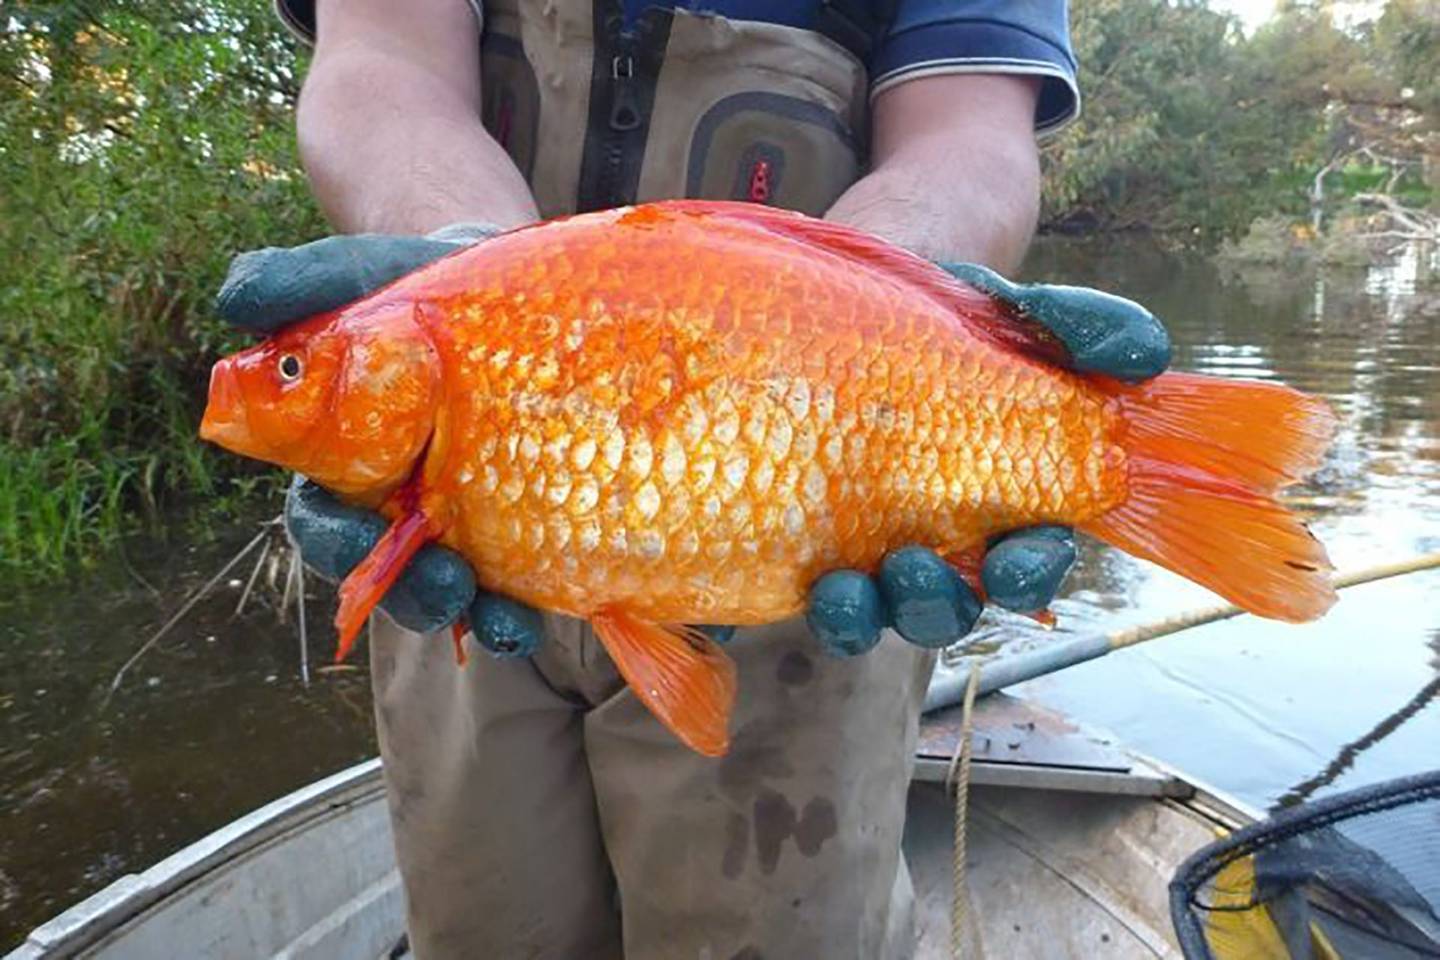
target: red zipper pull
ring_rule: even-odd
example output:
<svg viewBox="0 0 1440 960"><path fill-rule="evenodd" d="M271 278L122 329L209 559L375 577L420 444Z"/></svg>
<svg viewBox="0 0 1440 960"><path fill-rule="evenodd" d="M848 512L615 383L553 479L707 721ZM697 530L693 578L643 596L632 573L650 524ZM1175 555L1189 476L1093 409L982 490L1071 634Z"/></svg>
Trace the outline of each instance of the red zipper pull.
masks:
<svg viewBox="0 0 1440 960"><path fill-rule="evenodd" d="M770 175L771 169L768 160L761 159L754 162L752 166L749 182L748 198L751 202L766 203L770 197L771 193Z"/></svg>

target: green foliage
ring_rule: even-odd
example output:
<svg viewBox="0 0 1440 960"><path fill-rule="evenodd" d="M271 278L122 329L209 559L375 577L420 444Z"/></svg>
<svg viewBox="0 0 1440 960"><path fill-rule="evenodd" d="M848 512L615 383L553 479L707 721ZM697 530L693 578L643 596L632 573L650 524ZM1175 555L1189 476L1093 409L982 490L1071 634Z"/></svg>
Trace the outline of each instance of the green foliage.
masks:
<svg viewBox="0 0 1440 960"><path fill-rule="evenodd" d="M1235 240L1225 240L1218 250L1218 258L1223 261L1275 265L1297 263L1307 256L1302 238L1298 236L1291 218L1283 215L1271 215L1258 218L1251 223L1244 235Z"/></svg>
<svg viewBox="0 0 1440 960"><path fill-rule="evenodd" d="M1384 60L1385 68L1401 85L1411 91L1409 99L1422 114L1431 130L1440 126L1440 6L1432 0L1389 0L1383 13L1374 25L1374 44Z"/></svg>
<svg viewBox="0 0 1440 960"><path fill-rule="evenodd" d="M0 27L0 244L0 317L0 566L23 570L52 568L140 520L140 509L158 513L171 492L223 495L233 463L205 452L193 436L207 366L231 342L208 308L232 254L254 246L300 242L322 231L298 170L290 117L297 84L295 54L265 0L196 0L157 4L136 2L21 4Z"/></svg>

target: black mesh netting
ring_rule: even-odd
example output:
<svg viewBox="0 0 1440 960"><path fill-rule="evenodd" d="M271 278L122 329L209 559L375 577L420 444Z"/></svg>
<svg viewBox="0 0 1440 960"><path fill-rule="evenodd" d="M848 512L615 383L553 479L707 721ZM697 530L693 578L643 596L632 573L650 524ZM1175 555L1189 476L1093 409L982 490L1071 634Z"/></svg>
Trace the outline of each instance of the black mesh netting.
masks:
<svg viewBox="0 0 1440 960"><path fill-rule="evenodd" d="M1172 916L1186 960L1375 960L1440 958L1440 774L1439 770L1329 797L1289 809L1205 847L1182 864L1170 886Z"/></svg>

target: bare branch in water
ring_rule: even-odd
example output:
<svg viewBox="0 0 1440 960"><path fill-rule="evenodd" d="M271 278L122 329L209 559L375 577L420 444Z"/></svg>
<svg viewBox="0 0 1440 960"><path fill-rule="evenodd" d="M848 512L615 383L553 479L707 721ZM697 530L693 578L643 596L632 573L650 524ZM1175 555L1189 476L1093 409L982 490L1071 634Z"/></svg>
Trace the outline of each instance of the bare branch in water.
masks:
<svg viewBox="0 0 1440 960"><path fill-rule="evenodd" d="M1397 237L1414 240L1440 240L1440 218L1421 209L1404 206L1392 196L1382 193L1358 193L1353 198L1356 202L1380 207L1393 225L1391 229L1364 235L1371 237Z"/></svg>
<svg viewBox="0 0 1440 960"><path fill-rule="evenodd" d="M239 617L243 611L265 562L273 547L273 539L266 541L265 545L247 581L231 617Z"/></svg>
<svg viewBox="0 0 1440 960"><path fill-rule="evenodd" d="M295 572L297 566L301 561L297 550L291 554L290 561L285 572L284 585L278 612L280 622L285 623L288 619L291 598L296 579Z"/></svg>
<svg viewBox="0 0 1440 960"><path fill-rule="evenodd" d="M114 676L101 706L102 712L106 709L128 671L151 649L246 556L269 536L273 527L282 522L279 516L265 523L262 530L237 553L208 581L192 594L170 618L141 645L139 649L121 666Z"/></svg>
<svg viewBox="0 0 1440 960"><path fill-rule="evenodd" d="M298 550L293 552L294 573L296 584L298 629L300 646L301 674L303 684L308 688L310 681L310 675L305 600L304 566Z"/></svg>

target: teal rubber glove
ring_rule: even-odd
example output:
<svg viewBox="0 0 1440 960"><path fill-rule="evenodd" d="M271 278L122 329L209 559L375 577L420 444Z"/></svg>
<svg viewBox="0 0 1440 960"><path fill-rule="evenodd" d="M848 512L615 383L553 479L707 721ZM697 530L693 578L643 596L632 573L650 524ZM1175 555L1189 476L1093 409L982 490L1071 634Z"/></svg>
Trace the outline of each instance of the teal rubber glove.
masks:
<svg viewBox="0 0 1440 960"><path fill-rule="evenodd" d="M293 248L271 248L240 255L234 262L218 297L218 311L232 326L267 334L312 314L337 308L467 243L476 242L497 232L486 225L459 225L428 237L365 235L334 237ZM983 605L954 569L931 550L916 545L890 553L874 577L852 570L833 571L812 586L806 618L812 632L825 650L846 657L872 648L887 625L918 646L939 647L956 641L971 629ZM981 266L942 264L948 271L1050 329L1070 349L1077 368L1132 380L1157 374L1169 361L1169 342L1158 322L1138 305L1097 291L1062 287L1014 285ZM539 612L515 600L477 589L469 564L456 552L433 544L422 550L382 601L382 607L403 627L422 632L435 631L466 617L480 645L497 656L524 656L534 651L543 633ZM284 523L306 563L325 577L340 581L370 551L387 525L376 513L346 505L315 485L298 477L287 498ZM1015 532L991 545L980 574L990 602L1027 613L1047 607L1076 557L1073 537L1066 528L1042 527ZM701 627L720 643L730 638L733 627Z"/></svg>

